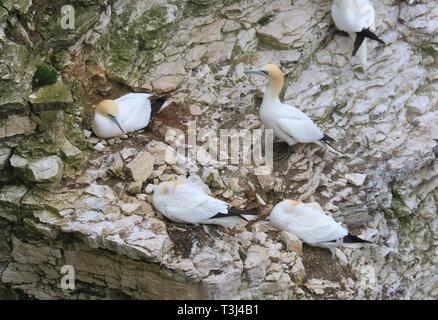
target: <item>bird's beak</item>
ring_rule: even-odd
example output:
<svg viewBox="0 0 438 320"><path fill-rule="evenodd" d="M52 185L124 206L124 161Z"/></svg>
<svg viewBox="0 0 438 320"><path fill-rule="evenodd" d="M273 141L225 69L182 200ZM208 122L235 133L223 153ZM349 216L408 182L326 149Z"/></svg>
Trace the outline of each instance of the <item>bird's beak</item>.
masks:
<svg viewBox="0 0 438 320"><path fill-rule="evenodd" d="M266 75L268 74L261 69L254 69L250 70L245 70L244 73L247 74L252 74L264 76L268 76Z"/></svg>
<svg viewBox="0 0 438 320"><path fill-rule="evenodd" d="M123 133L125 133L125 132L115 116L111 115L108 115L111 120L118 126Z"/></svg>

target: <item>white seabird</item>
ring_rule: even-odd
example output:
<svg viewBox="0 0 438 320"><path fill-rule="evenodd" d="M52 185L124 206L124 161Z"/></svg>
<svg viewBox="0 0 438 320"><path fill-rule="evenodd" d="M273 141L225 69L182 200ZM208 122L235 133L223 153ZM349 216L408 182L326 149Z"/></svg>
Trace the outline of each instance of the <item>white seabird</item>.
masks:
<svg viewBox="0 0 438 320"><path fill-rule="evenodd" d="M343 246L353 248L357 248L371 243L353 235L349 234L348 230L330 216L326 215L318 203L303 203L292 200L284 200L274 206L269 218L271 224L277 229L290 232L306 243L312 246L316 246L330 249L333 255L336 247Z"/></svg>
<svg viewBox="0 0 438 320"><path fill-rule="evenodd" d="M154 192L152 199L154 207L162 214L170 220L178 223L197 224L212 224L221 225L225 227L231 227L237 225L245 225L250 220L256 218L255 213L243 210L232 208L225 202L208 195L202 185L189 178L180 180L163 182L158 185Z"/></svg>
<svg viewBox="0 0 438 320"><path fill-rule="evenodd" d="M103 138L110 138L134 131L144 128L148 125L150 120L163 106L166 100L165 98L160 98L155 100L151 100L152 95L145 93L131 93L114 100L103 100L96 106L94 116L91 127L96 136Z"/></svg>
<svg viewBox="0 0 438 320"><path fill-rule="evenodd" d="M323 146L327 146L333 153L341 154L328 144L329 141L334 141L334 139L323 133L319 127L313 122L311 118L297 108L281 102L279 96L284 84L284 76L279 67L273 64L268 64L259 69L248 70L244 73L259 75L269 78L268 83L259 112L260 119L266 129L272 129L275 136L279 138L291 146L297 143L315 143Z"/></svg>
<svg viewBox="0 0 438 320"><path fill-rule="evenodd" d="M375 29L375 12L372 3L368 0L334 0L332 6L331 11L334 22L337 28L353 37L355 32L356 36L352 55L354 56L358 53L362 66L366 71L367 65L367 51L366 38L369 38L382 44L386 43L378 37L369 29Z"/></svg>

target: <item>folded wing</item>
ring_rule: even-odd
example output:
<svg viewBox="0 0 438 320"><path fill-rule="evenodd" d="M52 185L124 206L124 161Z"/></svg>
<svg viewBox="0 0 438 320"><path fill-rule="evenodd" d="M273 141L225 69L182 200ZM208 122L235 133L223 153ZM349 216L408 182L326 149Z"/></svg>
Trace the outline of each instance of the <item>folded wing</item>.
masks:
<svg viewBox="0 0 438 320"><path fill-rule="evenodd" d="M374 28L375 26L375 13L373 5L367 0L359 0L360 9L360 13L361 23L362 29L367 28Z"/></svg>
<svg viewBox="0 0 438 320"><path fill-rule="evenodd" d="M299 237L305 242L312 245L322 242L325 242L340 239L347 235L348 231L338 223L331 217L326 215L321 211L315 207L303 206L299 206L288 216L289 220L287 224L287 229Z"/></svg>
<svg viewBox="0 0 438 320"><path fill-rule="evenodd" d="M359 32L363 29L362 22L360 11L360 7L358 11L355 5L350 6L347 8L341 8L334 2L332 6L332 16L336 26L339 29L348 32Z"/></svg>
<svg viewBox="0 0 438 320"><path fill-rule="evenodd" d="M131 93L123 96L115 100L119 107L119 112L118 116L119 121L127 123L134 123L134 127L146 125L150 118L151 104L149 98L152 95L144 93Z"/></svg>
<svg viewBox="0 0 438 320"><path fill-rule="evenodd" d="M308 143L315 142L321 140L324 136L322 132L314 122L310 118L297 120L293 119L281 118L278 121L278 125L283 131L296 140L301 143Z"/></svg>
<svg viewBox="0 0 438 320"><path fill-rule="evenodd" d="M200 223L214 216L218 213L222 213L226 214L228 211L228 206L226 202L211 197L204 193L199 189L189 185L184 185L177 188L178 195L172 196L168 198L168 204L165 208L165 214L168 218L177 222L180 222L196 224Z"/></svg>

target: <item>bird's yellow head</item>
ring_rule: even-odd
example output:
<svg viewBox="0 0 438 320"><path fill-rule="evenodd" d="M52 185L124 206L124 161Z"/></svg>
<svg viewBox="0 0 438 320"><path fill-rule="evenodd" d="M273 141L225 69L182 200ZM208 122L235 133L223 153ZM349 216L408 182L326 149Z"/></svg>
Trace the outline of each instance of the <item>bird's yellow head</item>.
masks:
<svg viewBox="0 0 438 320"><path fill-rule="evenodd" d="M277 65L273 64L266 64L260 69L254 69L245 71L245 73L249 74L253 74L260 75L268 77L269 80L268 87L271 91L271 93L275 95L279 95L283 87L284 83L284 75L280 68Z"/></svg>
<svg viewBox="0 0 438 320"><path fill-rule="evenodd" d="M95 113L96 112L107 117L113 121L124 134L125 132L123 128L117 118L118 110L118 106L114 100L107 99L100 102L96 107Z"/></svg>
<svg viewBox="0 0 438 320"><path fill-rule="evenodd" d="M273 64L267 64L263 66L261 70L267 73L267 74L269 78L277 80L277 81L284 80L284 76L283 73L277 65Z"/></svg>
<svg viewBox="0 0 438 320"><path fill-rule="evenodd" d="M184 182L180 180L175 180L173 181L168 181L161 183L159 193L162 195L167 195L175 190L175 189L184 184Z"/></svg>
<svg viewBox="0 0 438 320"><path fill-rule="evenodd" d="M286 200L286 206L284 206L284 209L286 213L291 213L295 208L301 204L301 202L293 200Z"/></svg>
<svg viewBox="0 0 438 320"><path fill-rule="evenodd" d="M293 200L287 200L289 205L293 207L295 207L301 204L299 201Z"/></svg>
<svg viewBox="0 0 438 320"><path fill-rule="evenodd" d="M118 112L118 107L115 101L113 100L108 99L100 102L96 107L96 112L97 112L105 116L113 116L113 117L117 116Z"/></svg>

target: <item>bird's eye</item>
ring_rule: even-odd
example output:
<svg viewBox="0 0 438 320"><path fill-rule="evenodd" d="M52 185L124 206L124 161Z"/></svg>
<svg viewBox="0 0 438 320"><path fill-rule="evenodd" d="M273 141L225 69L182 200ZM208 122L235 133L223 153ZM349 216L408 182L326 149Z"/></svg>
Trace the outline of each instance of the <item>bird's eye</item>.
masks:
<svg viewBox="0 0 438 320"><path fill-rule="evenodd" d="M264 70L261 70L265 75L269 76L269 72Z"/></svg>

